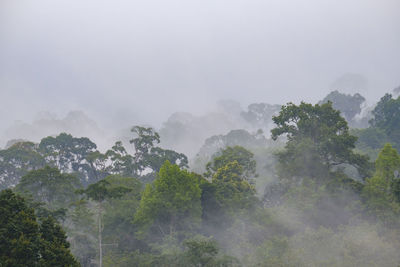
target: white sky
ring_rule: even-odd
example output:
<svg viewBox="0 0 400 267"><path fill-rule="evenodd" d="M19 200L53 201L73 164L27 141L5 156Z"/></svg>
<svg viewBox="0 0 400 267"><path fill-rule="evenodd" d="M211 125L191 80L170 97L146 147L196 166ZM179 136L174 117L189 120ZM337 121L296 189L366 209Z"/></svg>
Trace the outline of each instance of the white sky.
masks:
<svg viewBox="0 0 400 267"><path fill-rule="evenodd" d="M199 113L211 107L218 99L225 98L240 101L243 106L253 102L282 103L301 100L316 102L328 93L333 82L346 73L360 74L367 79L369 85L360 92L371 99L376 99L400 84L400 0L167 0L30 0L0 0L0 119L2 127L16 120L31 120L37 112L47 110L62 115L72 109L82 109L92 117L109 125L130 126L134 122L145 122L158 125L174 111L187 111Z"/></svg>

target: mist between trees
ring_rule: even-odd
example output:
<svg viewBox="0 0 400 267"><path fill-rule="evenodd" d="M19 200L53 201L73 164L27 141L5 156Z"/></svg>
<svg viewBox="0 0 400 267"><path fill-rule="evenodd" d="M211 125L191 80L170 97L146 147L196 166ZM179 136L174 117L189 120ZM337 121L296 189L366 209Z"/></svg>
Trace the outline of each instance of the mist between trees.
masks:
<svg viewBox="0 0 400 267"><path fill-rule="evenodd" d="M220 102L220 112L199 116L177 112L158 130L148 126L134 126L128 131L122 131L117 142L102 150L88 137L77 137L65 132L43 137L38 143L14 137L0 153L0 243L0 266L319 266L398 266L400 262L400 177L400 141L400 98L396 90L391 94L385 94L374 107L366 107L364 97L359 94L347 95L334 90L316 105L307 103L278 105L256 102L243 111L238 104L230 101ZM100 146L105 147L110 138Z"/></svg>

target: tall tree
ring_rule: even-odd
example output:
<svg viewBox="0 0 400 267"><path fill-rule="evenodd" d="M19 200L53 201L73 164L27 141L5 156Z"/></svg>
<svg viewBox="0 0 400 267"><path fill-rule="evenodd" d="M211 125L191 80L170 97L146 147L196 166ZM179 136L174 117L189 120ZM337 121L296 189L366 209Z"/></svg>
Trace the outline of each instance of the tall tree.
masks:
<svg viewBox="0 0 400 267"><path fill-rule="evenodd" d="M173 236L176 231L184 228L185 222L189 221L195 223L200 219L201 213L201 207L200 198L201 192L198 180L196 175L185 170L181 170L177 165L174 165L166 161L161 168L157 178L153 183L147 185L143 193L139 208L136 213L134 221L146 230L153 226L162 235L168 234Z"/></svg>
<svg viewBox="0 0 400 267"><path fill-rule="evenodd" d="M225 166L230 163L237 162L237 164L241 166L241 173L242 177L252 183L252 179L257 176L256 171L256 162L254 159L254 154L248 150L243 147L239 146L235 146L233 147L228 147L222 150L218 153L216 155L206 166L207 171L205 174L206 177L211 177L221 168Z"/></svg>
<svg viewBox="0 0 400 267"><path fill-rule="evenodd" d="M140 174L147 168L151 169L154 172L158 172L165 161L169 161L174 164L176 164L181 167L188 167L188 160L186 156L182 153L178 153L172 150L167 150L157 146L156 145L160 143L160 137L158 133L152 128L148 128L139 126L135 126L130 130L137 136L129 141L134 145L135 150L134 157L134 167L137 173Z"/></svg>
<svg viewBox="0 0 400 267"><path fill-rule="evenodd" d="M378 128L383 129L395 147L398 149L400 148L400 142L398 141L400 137L400 96L396 99L393 98L391 94L385 94L380 100L377 104L373 111L372 110L373 117L370 121L371 126Z"/></svg>
<svg viewBox="0 0 400 267"><path fill-rule="evenodd" d="M16 188L17 191L24 194L29 194L32 196L34 201L45 203L46 206L52 210L62 208L66 208L70 202L74 201L77 197L74 191L81 186L79 179L72 174L62 173L56 168L47 166L41 169L31 171L22 177L20 182Z"/></svg>
<svg viewBox="0 0 400 267"><path fill-rule="evenodd" d="M66 133L62 133L55 137L50 136L42 139L39 145L39 151L45 158L48 163L53 165L60 169L63 172L76 172L81 174L81 180L82 184L87 184L93 182L94 178L89 176L91 169L86 157L91 153L95 151L97 147L96 144L86 137L78 138Z"/></svg>
<svg viewBox="0 0 400 267"><path fill-rule="evenodd" d="M105 153L106 158L111 162L106 169L111 174L127 176L133 177L137 175L136 169L134 165L134 157L127 152L121 141L117 141L114 146Z"/></svg>
<svg viewBox="0 0 400 267"><path fill-rule="evenodd" d="M332 102L333 108L339 110L344 117L349 123L353 121L354 117L362 111L361 106L366 100L364 97L357 93L353 95L340 93L340 92L336 90L329 93L319 104L327 103L328 102Z"/></svg>
<svg viewBox="0 0 400 267"><path fill-rule="evenodd" d="M49 218L43 220L41 225L37 222L34 210L28 206L23 198L13 193L9 188L0 192L0 266L11 267L38 266L80 266L69 252L69 246L65 234L59 225L53 219Z"/></svg>
<svg viewBox="0 0 400 267"><path fill-rule="evenodd" d="M250 208L255 202L255 196L254 198L256 192L254 186L250 184L246 178L243 167L235 160L219 168L212 178L212 182L217 185L216 193L216 197L222 205L223 211L229 211L236 210L242 208Z"/></svg>
<svg viewBox="0 0 400 267"><path fill-rule="evenodd" d="M38 153L37 149L37 145L31 142L18 142L5 149L0 151L0 189L8 188L9 187L14 186L19 182L20 178L28 172L36 169L44 167L46 163L44 158Z"/></svg>
<svg viewBox="0 0 400 267"><path fill-rule="evenodd" d="M14 194L9 188L0 192L0 266L21 266L37 266L40 258L39 249L40 251L40 240L39 227L33 210L27 206L23 198Z"/></svg>
<svg viewBox="0 0 400 267"><path fill-rule="evenodd" d="M357 138L349 134L349 129L346 120L340 116L340 112L334 109L331 102L313 105L302 102L299 106L292 103L283 106L278 116L273 117L276 127L271 130L273 140L284 134L288 140L286 144L285 150L278 154L279 161L283 175L290 179L302 176L308 176L313 179L319 179L328 178L330 173L337 166L350 165L355 167L364 178L370 169L367 156L357 154L353 151ZM316 172L315 168L321 170ZM294 167L292 163L296 163Z"/></svg>
<svg viewBox="0 0 400 267"><path fill-rule="evenodd" d="M96 183L90 185L84 190L79 190L78 192L86 195L90 199L98 203L97 209L98 215L98 238L99 260L99 266L102 267L102 258L103 254L102 249L102 236L103 226L102 222L103 208L103 202L110 198L118 198L122 196L126 193L132 190L128 188L123 186L114 187L110 187L110 183L106 178Z"/></svg>
<svg viewBox="0 0 400 267"><path fill-rule="evenodd" d="M70 245L67 241L67 237L63 229L56 222L52 217L48 217L42 221L40 226L41 238L41 243L40 254L41 256L39 265L45 267L60 266L69 267L76 266L80 266L71 254L69 249Z"/></svg>
<svg viewBox="0 0 400 267"><path fill-rule="evenodd" d="M397 219L396 215L400 214L399 190L400 178L399 176L400 172L400 156L394 148L390 144L386 144L382 150L381 150L375 163L376 170L374 176L366 180L366 183L363 189L363 195L367 211L371 215L380 219L386 224L392 223Z"/></svg>
<svg viewBox="0 0 400 267"><path fill-rule="evenodd" d="M280 110L281 106L279 105L275 105L264 103L253 103L248 106L248 111L246 112L241 112L241 116L249 123L254 127L265 129L267 129L269 125L272 121L272 116L276 114Z"/></svg>

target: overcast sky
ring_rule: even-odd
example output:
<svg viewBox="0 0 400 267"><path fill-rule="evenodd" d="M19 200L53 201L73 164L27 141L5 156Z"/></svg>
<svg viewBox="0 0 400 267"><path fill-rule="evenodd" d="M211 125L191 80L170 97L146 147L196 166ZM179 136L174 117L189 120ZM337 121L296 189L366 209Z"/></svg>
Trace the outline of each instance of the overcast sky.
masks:
<svg viewBox="0 0 400 267"><path fill-rule="evenodd" d="M326 95L338 79L347 74L355 74L366 82L359 91L370 99L377 98L400 84L400 0L160 0L30 0L0 0L0 118L2 126L15 120L31 120L37 112L47 110L63 116L70 109L81 109L96 119L128 126L135 122L147 122L157 125L173 111L188 111L199 113L211 107L220 98L239 100L244 106L253 102L281 103L304 100L314 102Z"/></svg>

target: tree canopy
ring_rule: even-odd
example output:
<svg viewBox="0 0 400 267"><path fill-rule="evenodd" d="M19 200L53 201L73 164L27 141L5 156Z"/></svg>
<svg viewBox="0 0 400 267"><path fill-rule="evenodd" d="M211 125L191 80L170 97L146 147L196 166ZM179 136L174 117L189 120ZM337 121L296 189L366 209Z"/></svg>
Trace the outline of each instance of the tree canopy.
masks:
<svg viewBox="0 0 400 267"><path fill-rule="evenodd" d="M151 184L147 184L143 193L139 208L135 216L135 221L147 226L156 225L157 229L163 234L167 233L172 234L176 231L182 229L183 222L187 220L198 221L201 215L201 205L200 200L201 192L197 176L185 170L181 170L177 165L174 165L166 161L161 168L157 179Z"/></svg>
<svg viewBox="0 0 400 267"><path fill-rule="evenodd" d="M13 193L9 188L0 192L0 265L12 267L37 266L79 266L79 265L69 251L69 243L67 242L65 233L57 223L51 218L44 219L40 224L38 223L33 209L28 206L23 198Z"/></svg>
<svg viewBox="0 0 400 267"><path fill-rule="evenodd" d="M299 106L292 103L283 106L278 116L274 116L273 120L276 125L271 131L273 140L284 134L288 140L285 151L279 153L279 158L284 170L291 170L290 166L294 162L299 161L295 168L298 171L293 171L291 175L296 175L299 170L304 169L305 173L317 178L316 175L327 176L333 167L345 164L353 166L357 169L362 176L366 176L369 169L368 162L368 157L358 154L353 151L357 137L350 135L349 128L345 119L340 116L340 112L334 109L331 102L313 105L302 102ZM313 173L306 170L317 165L324 173L319 172ZM306 165L300 166L305 163Z"/></svg>

